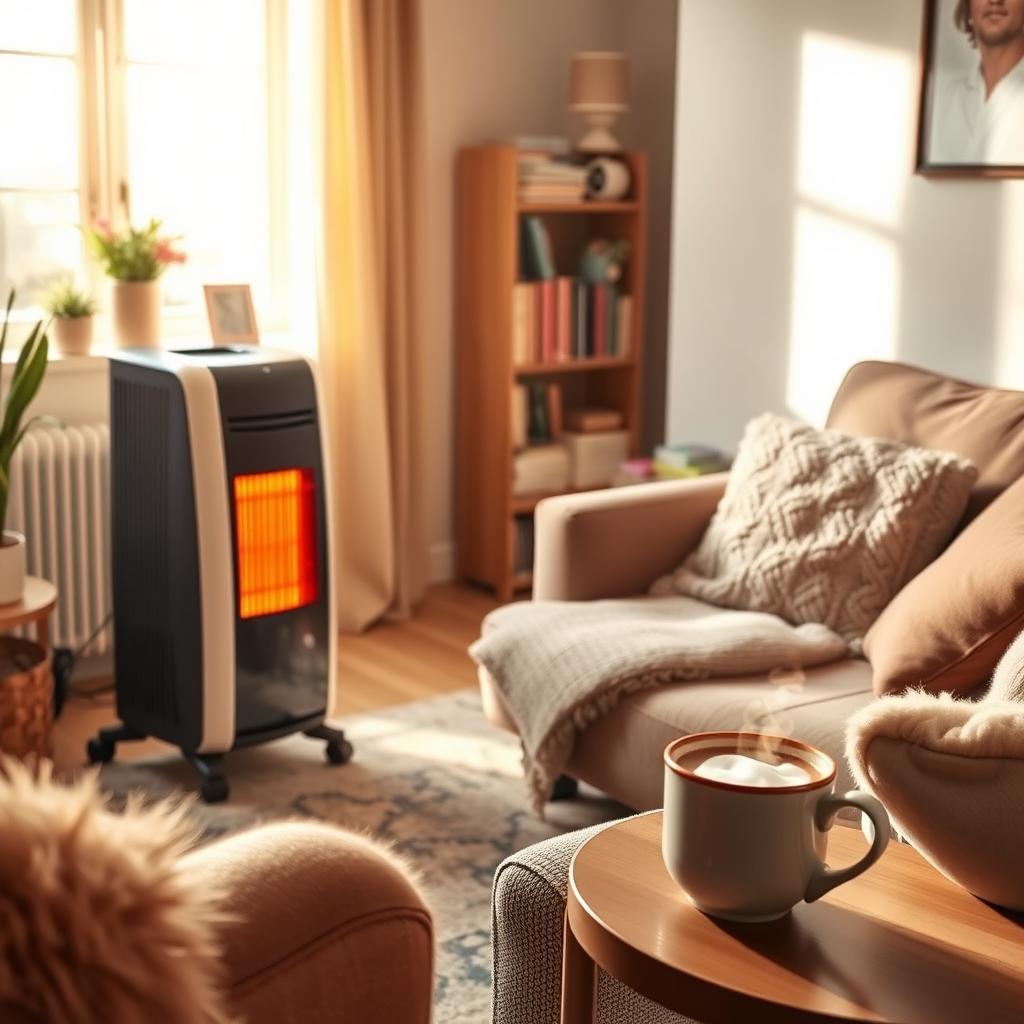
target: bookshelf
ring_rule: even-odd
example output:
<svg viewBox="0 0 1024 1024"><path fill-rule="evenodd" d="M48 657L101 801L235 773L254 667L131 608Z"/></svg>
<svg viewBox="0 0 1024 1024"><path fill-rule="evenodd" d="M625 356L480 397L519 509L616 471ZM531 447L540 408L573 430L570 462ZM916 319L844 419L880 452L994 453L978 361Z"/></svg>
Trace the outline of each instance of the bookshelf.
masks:
<svg viewBox="0 0 1024 1024"><path fill-rule="evenodd" d="M526 381L559 383L565 409L593 406L619 410L628 435L630 455L638 455L643 357L646 155L639 152L621 154L631 169L631 192L624 200L569 203L519 203L517 189L517 152L514 147L495 145L461 149L457 167L457 286L456 305L458 414L457 433L457 536L459 577L491 587L502 602L530 589L531 574L517 563L518 520L531 515L538 501L552 494L514 495L512 389ZM629 254L618 289L633 300L628 345L623 355L581 357L562 362L513 362L513 294L520 270L519 231L523 215L541 216L548 234L558 274L575 275L582 250L590 239L628 240Z"/></svg>

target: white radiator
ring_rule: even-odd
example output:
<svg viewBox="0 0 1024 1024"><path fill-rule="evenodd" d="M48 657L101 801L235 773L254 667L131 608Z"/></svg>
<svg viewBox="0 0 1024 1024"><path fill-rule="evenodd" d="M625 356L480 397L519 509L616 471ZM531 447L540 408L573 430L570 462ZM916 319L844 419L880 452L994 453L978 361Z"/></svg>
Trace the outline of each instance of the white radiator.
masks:
<svg viewBox="0 0 1024 1024"><path fill-rule="evenodd" d="M55 646L78 648L106 618L111 609L110 556L109 429L103 424L31 429L24 437L11 463L11 492L6 526L26 536L28 573L53 581L58 589L58 600L53 621L52 640ZM108 625L96 638L89 651L100 655L110 649L112 631Z"/></svg>

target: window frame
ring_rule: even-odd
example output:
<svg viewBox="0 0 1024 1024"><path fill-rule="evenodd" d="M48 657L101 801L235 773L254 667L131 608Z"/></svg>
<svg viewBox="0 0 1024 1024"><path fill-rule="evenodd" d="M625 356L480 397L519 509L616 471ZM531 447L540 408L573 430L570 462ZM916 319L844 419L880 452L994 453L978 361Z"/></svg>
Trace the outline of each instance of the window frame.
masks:
<svg viewBox="0 0 1024 1024"><path fill-rule="evenodd" d="M131 220L131 197L128 162L123 0L76 0L76 53L71 56L43 51L0 51L7 54L73 59L77 68L79 148L77 196L82 225L104 219L114 224ZM261 304L261 332L268 333L287 331L288 261L286 84L288 73L288 27L287 0L265 0L265 56L267 127L267 175L270 206L267 212L269 289ZM186 312L162 312L162 331L169 338L209 334L202 295L197 296L194 306ZM103 294L105 275L90 254L82 236L82 268L86 286L96 294ZM30 307L12 313L12 322L34 322L39 316L38 308ZM16 192L22 189L0 187L0 192Z"/></svg>

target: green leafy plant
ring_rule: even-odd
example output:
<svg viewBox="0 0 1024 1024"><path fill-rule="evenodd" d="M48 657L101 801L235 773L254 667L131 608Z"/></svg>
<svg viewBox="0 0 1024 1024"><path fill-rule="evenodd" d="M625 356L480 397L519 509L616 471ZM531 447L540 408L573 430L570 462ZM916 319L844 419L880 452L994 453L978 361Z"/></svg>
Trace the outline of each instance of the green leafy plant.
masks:
<svg viewBox="0 0 1024 1024"><path fill-rule="evenodd" d="M185 255L173 247L176 239L160 235L161 221L152 218L144 228L129 227L119 232L114 232L108 222L99 220L92 226L85 229L86 238L94 254L104 266L105 273L112 278L123 281L150 281L160 277L169 264L185 262Z"/></svg>
<svg viewBox="0 0 1024 1024"><path fill-rule="evenodd" d="M32 422L21 426L24 413L38 391L46 371L48 354L48 337L42 321L38 321L32 329L21 350L10 380L5 399L2 394L2 375L0 375L0 482L0 534L4 528L9 494L9 466L14 453ZM14 303L15 292L12 288L7 303L3 326L0 332L0 369L2 365L11 309Z"/></svg>
<svg viewBox="0 0 1024 1024"><path fill-rule="evenodd" d="M76 318L94 315L97 309L95 300L90 293L76 287L73 283L68 281L59 283L53 286L47 294L43 301L43 306L53 317L68 318Z"/></svg>

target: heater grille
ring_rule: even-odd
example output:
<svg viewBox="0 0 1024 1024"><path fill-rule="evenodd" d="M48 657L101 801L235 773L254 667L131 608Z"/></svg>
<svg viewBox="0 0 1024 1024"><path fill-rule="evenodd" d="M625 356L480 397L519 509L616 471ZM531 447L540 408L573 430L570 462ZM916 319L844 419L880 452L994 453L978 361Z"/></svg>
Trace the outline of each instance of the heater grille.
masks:
<svg viewBox="0 0 1024 1024"><path fill-rule="evenodd" d="M236 476L234 480L239 606L240 618L248 619L298 608L317 600L315 487L312 469L291 468L269 472Z"/></svg>
<svg viewBox="0 0 1024 1024"><path fill-rule="evenodd" d="M227 418L228 429L232 432L241 433L268 431L275 431L288 428L310 426L316 424L316 413L311 407L287 412L250 415L234 415Z"/></svg>

